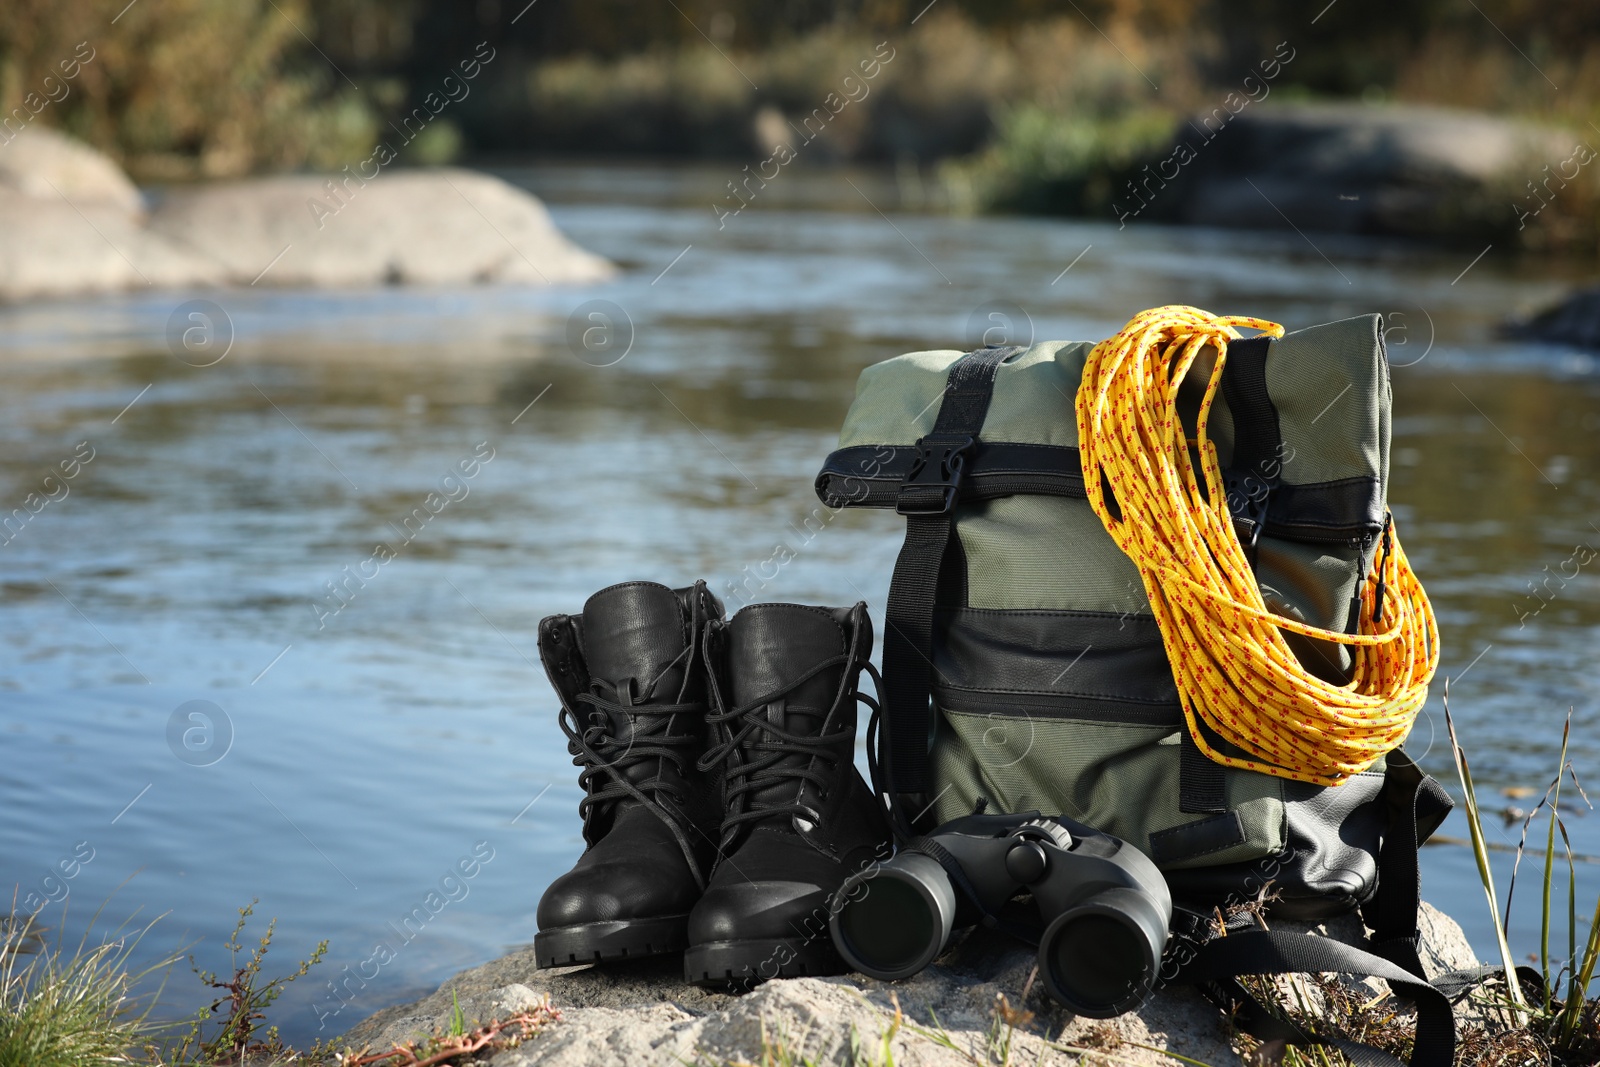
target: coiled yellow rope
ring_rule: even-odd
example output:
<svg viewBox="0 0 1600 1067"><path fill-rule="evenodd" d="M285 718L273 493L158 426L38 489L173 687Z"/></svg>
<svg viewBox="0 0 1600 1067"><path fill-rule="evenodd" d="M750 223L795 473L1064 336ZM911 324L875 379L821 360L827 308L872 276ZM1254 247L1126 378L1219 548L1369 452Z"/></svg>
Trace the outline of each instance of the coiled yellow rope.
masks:
<svg viewBox="0 0 1600 1067"><path fill-rule="evenodd" d="M1204 753L1219 764L1327 786L1339 785L1403 741L1423 703L1438 660L1438 630L1428 599L1390 527L1387 559L1381 548L1361 593L1360 633L1330 631L1269 613L1232 523L1216 449L1206 425L1225 365L1228 343L1242 326L1281 338L1283 326L1249 317L1219 317L1191 307L1169 306L1144 311L1090 353L1075 404L1087 497L1110 535L1139 568L1178 685L1190 734ZM1350 685L1335 686L1306 671L1284 639L1284 630L1353 647L1354 675ZM1208 344L1218 353L1198 417L1196 440L1189 442L1175 406L1180 383ZM1230 757L1208 745L1198 721L1252 758ZM1197 444L1204 480L1202 494L1189 445ZM1108 509L1102 473L1120 512L1120 520ZM1372 621L1380 587L1384 592L1379 619Z"/></svg>

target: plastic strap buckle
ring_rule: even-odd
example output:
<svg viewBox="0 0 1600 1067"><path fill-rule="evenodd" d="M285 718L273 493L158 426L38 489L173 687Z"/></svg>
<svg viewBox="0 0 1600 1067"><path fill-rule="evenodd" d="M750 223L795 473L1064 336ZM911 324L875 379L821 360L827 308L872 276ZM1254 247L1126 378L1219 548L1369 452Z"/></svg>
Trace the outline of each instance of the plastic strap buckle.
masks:
<svg viewBox="0 0 1600 1067"><path fill-rule="evenodd" d="M949 513L955 505L967 456L976 446L976 438L971 435L945 435L929 434L915 442L916 456L898 491L895 511L901 515L935 515Z"/></svg>
<svg viewBox="0 0 1600 1067"><path fill-rule="evenodd" d="M1268 480L1255 473L1229 468L1223 472L1228 507L1236 534L1242 546L1253 562L1257 543L1266 523L1270 497L1277 484L1276 479Z"/></svg>

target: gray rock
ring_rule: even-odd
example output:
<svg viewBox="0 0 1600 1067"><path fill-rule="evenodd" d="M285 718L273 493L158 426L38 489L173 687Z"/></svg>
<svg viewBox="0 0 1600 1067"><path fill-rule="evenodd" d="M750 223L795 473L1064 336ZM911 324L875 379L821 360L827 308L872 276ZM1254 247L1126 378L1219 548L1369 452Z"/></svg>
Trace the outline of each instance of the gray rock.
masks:
<svg viewBox="0 0 1600 1067"><path fill-rule="evenodd" d="M1217 226L1389 234L1457 239L1516 229L1516 197L1526 194L1525 181L1542 179L1544 165L1557 166L1571 154L1577 142L1570 135L1485 114L1421 106L1366 106L1352 103L1276 104L1249 105L1232 117L1225 108L1193 118L1177 135L1195 154L1178 172L1172 192L1154 192L1153 208L1192 223Z"/></svg>
<svg viewBox="0 0 1600 1067"><path fill-rule="evenodd" d="M1526 319L1509 321L1505 327L1506 334L1512 337L1600 350L1600 286L1577 290L1555 305Z"/></svg>
<svg viewBox="0 0 1600 1067"><path fill-rule="evenodd" d="M0 302L133 290L230 286L367 287L392 284L453 285L485 284L540 285L601 280L616 272L609 262L574 245L557 230L537 198L492 176L461 169L381 171L369 182L298 175L168 189L147 212L144 197L109 158L46 128L29 127L0 146Z"/></svg>
<svg viewBox="0 0 1600 1067"><path fill-rule="evenodd" d="M6 141L0 139L0 195L7 197L20 196L55 203L67 200L81 208L110 208L126 215L136 215L144 211L143 199L137 187L110 158L90 147L52 129L33 124L26 127Z"/></svg>
<svg viewBox="0 0 1600 1067"><path fill-rule="evenodd" d="M368 182L341 176L342 185L327 177L287 176L172 189L152 210L150 230L215 262L229 282L292 286L341 287L411 284L433 285L487 283L531 285L602 280L615 272L608 262L571 244L555 227L539 200L495 177L459 168L384 171Z"/></svg>
<svg viewBox="0 0 1600 1067"><path fill-rule="evenodd" d="M1171 1065L1164 1049L1218 1067L1240 1062L1227 1040L1218 1011L1190 989L1165 989L1139 1011L1108 1022L1075 1017L1049 999L1040 986L1028 987L1034 953L992 934L974 934L914 979L887 984L856 976L776 980L742 996L712 993L684 983L676 957L622 965L539 971L528 947L459 975L424 1000L384 1010L358 1025L344 1040L353 1047L380 1049L445 1028L456 996L466 1017L484 1020L536 1004L546 995L562 1012L562 1020L519 1048L495 1054L493 1067L572 1067L616 1063L669 1067L733 1059L759 1062L763 1040L781 1040L821 1064L850 1064L852 1046L871 1056L882 1052L898 1001L904 1024L889 1038L895 1063L904 1067L952 1067L990 1061L986 1050L1008 1037L1006 1025L994 1026L1000 999L1031 1014L1010 1034L1012 1063L1072 1064L1083 1050L1101 1050L1121 1065ZM1425 962L1441 971L1473 966L1477 959L1457 923L1424 904L1422 920ZM1362 933L1358 918L1348 916L1321 926L1274 924L1349 939Z"/></svg>
<svg viewBox="0 0 1600 1067"><path fill-rule="evenodd" d="M0 146L0 300L12 301L145 287L175 287L210 284L216 280L216 267L145 228L144 201L138 189L109 158L48 128L29 126Z"/></svg>
<svg viewBox="0 0 1600 1067"><path fill-rule="evenodd" d="M117 206L89 203L81 205L50 193L51 199L41 199L0 189L0 301L7 302L144 288L170 288L217 285L223 282L216 265L146 229L139 218Z"/></svg>

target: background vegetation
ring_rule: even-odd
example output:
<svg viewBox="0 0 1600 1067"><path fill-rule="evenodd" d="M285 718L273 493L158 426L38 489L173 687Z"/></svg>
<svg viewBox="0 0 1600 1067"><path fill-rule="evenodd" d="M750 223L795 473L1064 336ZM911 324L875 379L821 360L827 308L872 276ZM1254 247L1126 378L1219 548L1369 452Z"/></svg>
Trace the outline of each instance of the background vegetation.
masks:
<svg viewBox="0 0 1600 1067"><path fill-rule="evenodd" d="M1103 152L1111 162L1154 137L1156 115L1175 115L1235 83L1282 40L1298 53L1274 89L1284 96L1357 96L1485 108L1583 128L1600 116L1600 7L1553 0L1337 0L1326 8L1278 0L1087 0L1065 6L1040 0L679 0L673 4L609 0L259 0L11 0L0 8L0 108L9 114L83 41L95 50L66 99L44 109L37 121L64 128L118 157L140 178L218 175L301 167L335 167L365 155L387 124L416 105L484 41L497 57L422 155L441 159L459 148L478 153L566 152L749 156L766 148L757 117L765 108L789 115L809 112L879 40L897 51L866 102L828 132L824 155L838 159L928 161L976 152L999 137L1021 151L1073 158L1086 134L1112 120Z"/></svg>

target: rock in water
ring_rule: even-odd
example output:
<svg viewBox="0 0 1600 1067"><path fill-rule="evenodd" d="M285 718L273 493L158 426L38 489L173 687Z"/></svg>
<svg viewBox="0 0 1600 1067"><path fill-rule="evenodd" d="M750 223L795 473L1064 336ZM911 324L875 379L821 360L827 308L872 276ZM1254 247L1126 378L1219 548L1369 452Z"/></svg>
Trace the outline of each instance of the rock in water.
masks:
<svg viewBox="0 0 1600 1067"><path fill-rule="evenodd" d="M601 280L615 273L609 262L575 246L556 229L540 201L498 178L464 169L386 170L364 183L353 177L283 176L173 189L153 208L150 230L189 246L218 264L232 283L285 286L350 287L389 284L450 284L501 283L532 285Z"/></svg>
<svg viewBox="0 0 1600 1067"><path fill-rule="evenodd" d="M32 126L0 142L0 302L134 290L223 286L361 287L394 284L451 285L491 284L540 285L601 280L616 272L609 262L574 245L557 230L537 197L489 175L462 169L384 170L369 180L304 176L258 178L219 185L182 186L168 190L147 210L146 199L111 159L54 131Z"/></svg>
<svg viewBox="0 0 1600 1067"><path fill-rule="evenodd" d="M97 151L47 128L31 125L0 144L0 302L137 288L216 284L216 266L144 228L145 205L140 192L114 162Z"/></svg>
<svg viewBox="0 0 1600 1067"><path fill-rule="evenodd" d="M1558 165L1574 151L1573 136L1488 114L1421 106L1371 106L1343 102L1249 106L1233 114L1221 106L1180 126L1172 154L1140 180L1139 202L1118 194L1127 209L1148 198L1153 213L1200 225L1396 235L1455 241L1513 233L1518 229L1516 199L1526 194L1525 182L1540 175L1543 164Z"/></svg>
<svg viewBox="0 0 1600 1067"><path fill-rule="evenodd" d="M228 284L216 264L146 229L141 218L116 206L91 203L79 204L50 192L47 197L35 197L0 188L0 303L147 288L179 288Z"/></svg>
<svg viewBox="0 0 1600 1067"><path fill-rule="evenodd" d="M546 994L564 1018L519 1048L496 1053L490 1061L495 1067L579 1067L623 1062L633 1067L680 1067L684 1063L762 1062L762 1041L780 1040L820 1064L848 1065L854 1043L865 1062L879 1062L893 1014L892 992L904 1013L904 1024L891 1040L894 1062L902 1067L951 1067L989 1061L992 1022L1004 996L1010 1009L1032 1012L1011 1037L1012 1064L1070 1064L1078 1060L1062 1048L1097 1049L1118 1065L1170 1067L1176 1061L1152 1049L1165 1049L1217 1067L1240 1062L1225 1036L1222 1014L1191 989L1162 990L1139 1011L1108 1022L1074 1017L1048 998L1037 982L1024 1000L1023 991L1035 962L1035 952L999 935L978 932L913 979L888 984L856 976L774 980L741 997L717 994L683 983L681 960L671 956L627 965L537 971L531 947L456 976L427 999L382 1011L355 1027L344 1040L353 1047L378 1049L448 1028L455 999L468 1019L486 1020L527 1007ZM1424 963L1434 972L1476 966L1476 958L1457 923L1425 904L1421 918ZM1360 922L1353 914L1315 928L1276 922L1274 928L1308 930L1347 940L1361 936ZM964 1055L927 1035L941 1031Z"/></svg>
<svg viewBox="0 0 1600 1067"><path fill-rule="evenodd" d="M1577 291L1555 305L1524 320L1513 321L1506 324L1505 333L1511 337L1600 350L1600 285Z"/></svg>
<svg viewBox="0 0 1600 1067"><path fill-rule="evenodd" d="M111 159L85 144L48 128L30 125L17 133L0 132L0 197L20 196L59 203L67 201L80 208L111 209L129 216L139 216L144 210L143 198L135 185Z"/></svg>

